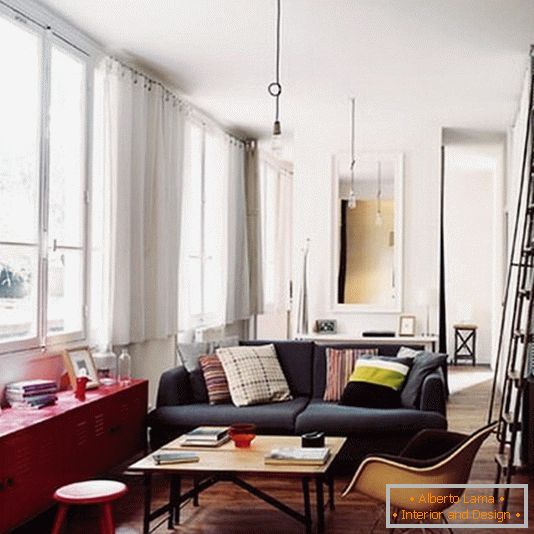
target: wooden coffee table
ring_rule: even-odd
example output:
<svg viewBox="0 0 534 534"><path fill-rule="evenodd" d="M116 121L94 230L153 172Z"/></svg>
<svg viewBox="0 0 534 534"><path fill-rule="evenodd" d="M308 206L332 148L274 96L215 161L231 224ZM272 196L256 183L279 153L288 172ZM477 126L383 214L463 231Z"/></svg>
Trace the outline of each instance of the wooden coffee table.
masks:
<svg viewBox="0 0 534 534"><path fill-rule="evenodd" d="M143 534L148 534L151 521L167 513L169 529L180 522L180 505L191 498L196 507L200 493L220 481L231 482L242 488L305 525L307 534L311 533L313 524L310 495L310 482L315 482L316 496L317 532L324 532L324 484L328 487L330 509L334 509L334 486L331 466L345 442L345 438L331 437L326 438L325 446L330 448L331 454L327 462L322 466L264 464L264 457L275 447L300 447L301 441L300 437L288 436L257 436L248 449L237 449L231 441L220 447L211 449L186 447L179 450L195 451L199 456L200 462L162 465L156 465L151 454L130 466L130 470L144 472L145 492ZM270 478L274 476L296 478L301 480L303 493L304 513L299 512L277 499L244 481L241 477L246 475L263 476ZM169 502L155 510L151 510L152 484L153 473L165 473L171 475L170 480ZM181 493L181 481L184 476L193 477L194 487L185 493ZM178 438L165 446L159 451L178 450L180 441L184 438Z"/></svg>

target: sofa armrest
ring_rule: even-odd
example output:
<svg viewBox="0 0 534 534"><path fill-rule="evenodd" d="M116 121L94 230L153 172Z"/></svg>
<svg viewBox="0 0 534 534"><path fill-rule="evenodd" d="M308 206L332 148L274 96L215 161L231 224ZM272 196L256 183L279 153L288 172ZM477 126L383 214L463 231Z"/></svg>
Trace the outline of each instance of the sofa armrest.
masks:
<svg viewBox="0 0 534 534"><path fill-rule="evenodd" d="M442 370L438 369L427 376L424 380L421 389L421 394L420 398L419 409L423 411L434 411L446 416L446 396L445 385Z"/></svg>
<svg viewBox="0 0 534 534"><path fill-rule="evenodd" d="M184 366L180 366L166 371L161 375L158 388L156 406L158 408L165 406L181 405L191 403L191 391L188 374Z"/></svg>

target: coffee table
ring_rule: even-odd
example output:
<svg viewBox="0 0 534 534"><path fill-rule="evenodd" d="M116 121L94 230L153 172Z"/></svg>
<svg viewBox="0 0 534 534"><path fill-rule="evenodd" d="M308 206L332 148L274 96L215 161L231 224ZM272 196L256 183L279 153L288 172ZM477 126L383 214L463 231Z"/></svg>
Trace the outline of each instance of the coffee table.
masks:
<svg viewBox="0 0 534 534"><path fill-rule="evenodd" d="M275 447L300 447L301 441L300 437L290 436L257 436L248 449L237 449L231 441L218 448L179 448L181 437L169 443L156 452L168 450L182 450L195 451L199 456L200 462L156 465L151 454L131 465L128 470L143 472L145 487L143 533L150 534L150 522L167 513L169 529L180 522L180 505L191 498L196 507L200 493L220 481L231 482L304 524L307 534L311 534L313 524L310 495L310 483L315 482L316 498L317 532L324 532L324 484L328 487L328 506L333 510L335 505L334 498L334 481L331 466L347 438L327 437L324 445L332 450L330 456L325 464L319 466L299 465L281 465L265 464L264 457ZM299 512L286 504L246 482L241 477L246 475L270 478L274 476L300 479L302 484L304 513ZM156 473L165 473L170 475L169 502L155 510L151 510L152 486L152 476ZM192 476L194 483L193 488L185 493L181 493L181 482L183 476Z"/></svg>

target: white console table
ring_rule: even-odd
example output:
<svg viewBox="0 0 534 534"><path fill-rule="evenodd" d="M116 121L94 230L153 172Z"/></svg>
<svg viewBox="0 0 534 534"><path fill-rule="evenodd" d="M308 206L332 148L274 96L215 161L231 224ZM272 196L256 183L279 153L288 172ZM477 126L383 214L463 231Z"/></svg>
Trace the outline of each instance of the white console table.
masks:
<svg viewBox="0 0 534 534"><path fill-rule="evenodd" d="M311 334L307 335L297 335L295 339L300 340L306 340L318 342L330 343L334 342L339 343L352 343L373 345L378 344L409 345L419 345L424 346L425 350L432 352L436 352L438 336L413 336L377 337L370 337L356 336L348 334Z"/></svg>

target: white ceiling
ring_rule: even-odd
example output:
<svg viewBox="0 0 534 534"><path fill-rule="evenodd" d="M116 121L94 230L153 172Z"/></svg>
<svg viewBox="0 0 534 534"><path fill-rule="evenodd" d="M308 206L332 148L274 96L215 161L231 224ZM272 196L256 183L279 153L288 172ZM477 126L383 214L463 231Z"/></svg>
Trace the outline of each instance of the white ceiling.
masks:
<svg viewBox="0 0 534 534"><path fill-rule="evenodd" d="M443 126L501 130L512 124L527 63L529 47L534 41L534 1L525 0L282 0L282 125L286 132L298 127L299 114L310 113L332 122L329 126L346 133L348 117L348 96L356 95L358 124L417 116ZM273 79L274 0L40 0L116 54L143 65L183 92L189 99L236 132L259 136L268 135L274 105L265 88Z"/></svg>

